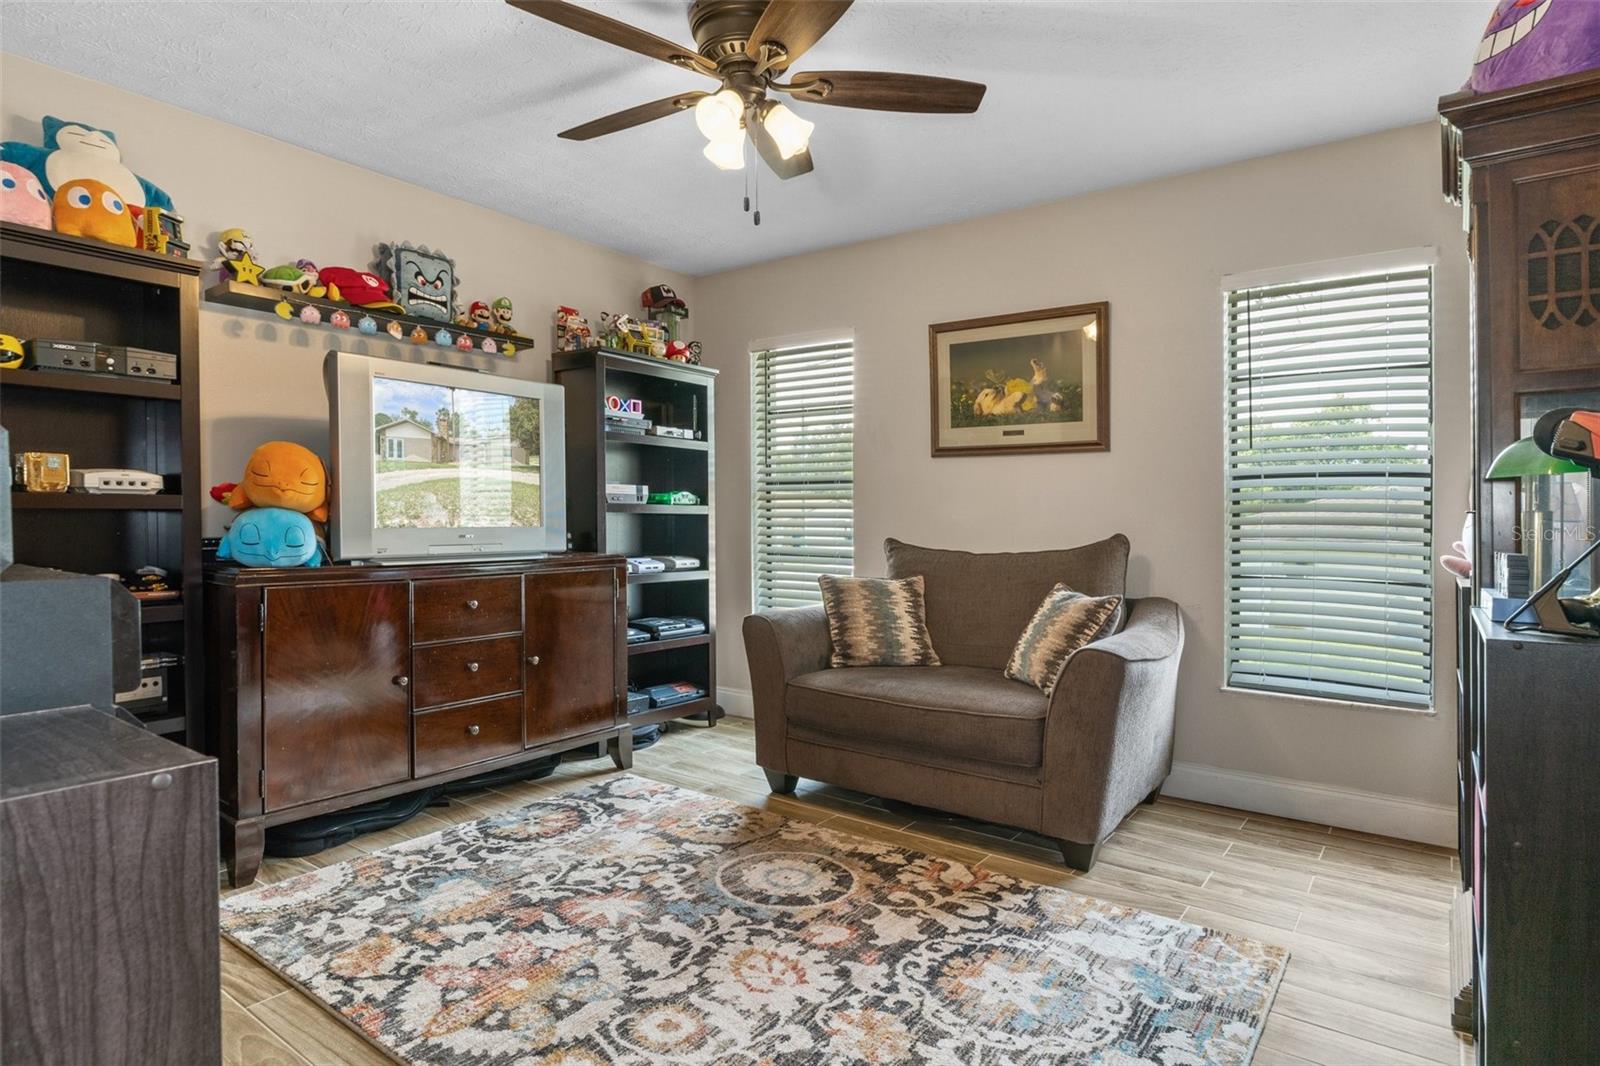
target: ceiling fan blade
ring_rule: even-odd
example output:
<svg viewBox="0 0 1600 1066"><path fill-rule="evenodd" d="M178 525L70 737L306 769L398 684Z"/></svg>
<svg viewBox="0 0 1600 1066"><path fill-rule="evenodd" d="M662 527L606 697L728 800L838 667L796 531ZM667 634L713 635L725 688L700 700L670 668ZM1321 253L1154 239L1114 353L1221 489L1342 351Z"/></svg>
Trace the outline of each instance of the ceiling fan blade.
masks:
<svg viewBox="0 0 1600 1066"><path fill-rule="evenodd" d="M760 63L763 59L763 46L769 44L781 45L784 55L768 68L777 72L785 69L807 51L832 27L851 5L852 0L770 0L750 34L745 47L746 55Z"/></svg>
<svg viewBox="0 0 1600 1066"><path fill-rule="evenodd" d="M680 45L635 27L564 0L506 0L513 7L597 39L674 65L720 79L715 66L691 48Z"/></svg>
<svg viewBox="0 0 1600 1066"><path fill-rule="evenodd" d="M940 77L873 71L822 71L793 75L788 85L772 85L802 101L837 106L884 111L923 113L971 113L978 109L986 90L984 84Z"/></svg>
<svg viewBox="0 0 1600 1066"><path fill-rule="evenodd" d="M780 179L787 180L813 171L813 161L808 147L787 159L783 158L776 143L761 121L757 109L747 109L745 127L760 157Z"/></svg>
<svg viewBox="0 0 1600 1066"><path fill-rule="evenodd" d="M580 141L592 139L659 119L683 111L692 109L697 101L708 94L703 92L693 91L662 99L617 112L564 131L557 135L561 138Z"/></svg>

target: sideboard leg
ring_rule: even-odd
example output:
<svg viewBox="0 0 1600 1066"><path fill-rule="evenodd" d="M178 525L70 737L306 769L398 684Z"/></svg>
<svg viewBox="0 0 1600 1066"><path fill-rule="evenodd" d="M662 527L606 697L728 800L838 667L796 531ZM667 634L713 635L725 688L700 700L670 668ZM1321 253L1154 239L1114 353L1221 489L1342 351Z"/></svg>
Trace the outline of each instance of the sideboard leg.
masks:
<svg viewBox="0 0 1600 1066"><path fill-rule="evenodd" d="M633 735L631 727L625 727L607 741L607 750L618 770L626 770L632 768L633 758Z"/></svg>
<svg viewBox="0 0 1600 1066"><path fill-rule="evenodd" d="M246 819L235 821L224 814L221 825L221 838L230 887L239 887L250 884L256 877L263 859L265 826L262 819Z"/></svg>

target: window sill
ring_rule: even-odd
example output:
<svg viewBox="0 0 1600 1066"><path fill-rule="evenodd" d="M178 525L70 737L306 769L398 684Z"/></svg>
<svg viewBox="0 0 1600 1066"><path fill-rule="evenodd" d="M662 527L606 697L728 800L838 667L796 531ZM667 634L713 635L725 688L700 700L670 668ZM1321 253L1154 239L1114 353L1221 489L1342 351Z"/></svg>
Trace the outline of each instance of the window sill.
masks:
<svg viewBox="0 0 1600 1066"><path fill-rule="evenodd" d="M1355 710L1380 712L1408 717L1437 717L1437 708L1431 704L1425 707L1408 707L1326 697L1313 696L1260 689L1222 685L1218 690L1225 693L1319 705L1340 707Z"/></svg>

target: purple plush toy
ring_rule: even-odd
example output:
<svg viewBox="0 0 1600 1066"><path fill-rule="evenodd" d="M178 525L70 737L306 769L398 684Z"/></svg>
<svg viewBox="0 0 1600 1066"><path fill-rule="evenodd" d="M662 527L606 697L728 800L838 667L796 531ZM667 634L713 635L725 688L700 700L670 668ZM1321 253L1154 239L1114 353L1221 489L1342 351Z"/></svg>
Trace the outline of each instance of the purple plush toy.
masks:
<svg viewBox="0 0 1600 1066"><path fill-rule="evenodd" d="M1476 93L1488 93L1600 67L1600 0L1499 0L1482 38L1471 75L1465 88Z"/></svg>

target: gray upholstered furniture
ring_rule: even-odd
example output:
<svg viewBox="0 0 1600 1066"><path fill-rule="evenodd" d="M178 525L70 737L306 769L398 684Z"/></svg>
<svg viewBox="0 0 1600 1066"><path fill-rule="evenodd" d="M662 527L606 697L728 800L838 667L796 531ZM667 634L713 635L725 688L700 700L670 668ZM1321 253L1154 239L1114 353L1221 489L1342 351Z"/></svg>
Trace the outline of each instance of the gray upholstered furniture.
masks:
<svg viewBox="0 0 1600 1066"><path fill-rule="evenodd" d="M1087 871L1101 843L1140 801L1153 801L1171 767L1175 688L1184 633L1176 604L1157 597L1128 601L1118 630L1071 655L1051 696L1001 674L1013 646L1038 604L1058 581L1091 595L1123 594L1128 554L1128 539L1120 534L1094 544L1063 551L985 554L930 549L887 541L889 577L924 576L928 628L942 666L829 668L830 642L822 607L766 612L746 617L743 629L754 694L757 758L775 792L791 792L800 776L888 798L1031 830L1057 839L1067 864Z"/></svg>

